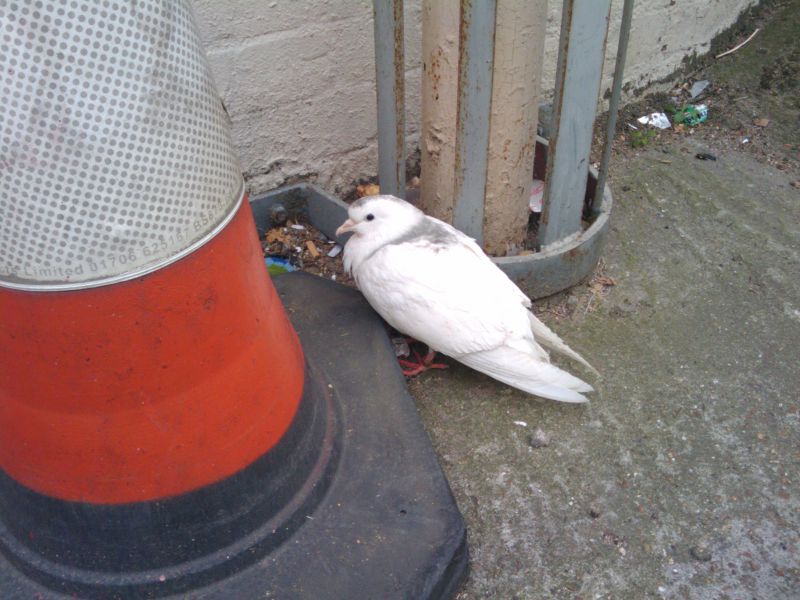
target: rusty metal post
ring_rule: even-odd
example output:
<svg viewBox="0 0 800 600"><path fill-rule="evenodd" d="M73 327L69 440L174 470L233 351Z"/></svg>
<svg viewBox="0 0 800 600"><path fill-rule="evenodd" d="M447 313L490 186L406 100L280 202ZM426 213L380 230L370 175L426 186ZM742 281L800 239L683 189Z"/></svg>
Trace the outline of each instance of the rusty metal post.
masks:
<svg viewBox="0 0 800 600"><path fill-rule="evenodd" d="M504 256L523 246L526 237L530 212L529 207L537 123L539 95L547 15L547 0L497 0L489 146L485 193L483 231L483 247L493 256Z"/></svg>
<svg viewBox="0 0 800 600"><path fill-rule="evenodd" d="M405 129L404 106L404 49L403 0L374 0L374 33L377 93L378 139L379 167L378 171L381 193L405 198Z"/></svg>
<svg viewBox="0 0 800 600"><path fill-rule="evenodd" d="M548 163L543 211L539 232L539 242L544 247L569 240L581 231L581 220L587 184L592 134L604 58L611 0L595 0L591 2L564 0L554 103L554 132L550 142L550 159Z"/></svg>
<svg viewBox="0 0 800 600"><path fill-rule="evenodd" d="M461 17L459 76L459 94L455 172L455 197L453 225L482 244L483 236L484 204L489 148L489 115L491 106L496 6L496 0L475 1L462 0Z"/></svg>
<svg viewBox="0 0 800 600"><path fill-rule="evenodd" d="M423 5L423 61L422 101L423 123L421 142L422 178L421 207L429 213L450 222L481 242L488 253L501 254L523 242L527 228L528 198L530 190L546 12L546 0L521 3L511 0L497 0L493 2L473 2L466 0L424 0Z"/></svg>
<svg viewBox="0 0 800 600"><path fill-rule="evenodd" d="M422 118L420 136L421 172L420 208L432 216L448 222L453 219L455 147L458 98L458 81L460 14L460 0L422 0L422 49L423 71L421 85Z"/></svg>

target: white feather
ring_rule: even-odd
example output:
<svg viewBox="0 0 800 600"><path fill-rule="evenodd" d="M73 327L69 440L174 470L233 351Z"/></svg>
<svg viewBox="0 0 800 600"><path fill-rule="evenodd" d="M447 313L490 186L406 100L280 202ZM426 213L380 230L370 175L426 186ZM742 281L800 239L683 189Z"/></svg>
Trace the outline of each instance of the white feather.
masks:
<svg viewBox="0 0 800 600"><path fill-rule="evenodd" d="M360 199L349 208L349 219L339 230L353 232L344 249L345 268L352 273L363 294L376 311L394 328L425 343L430 347L494 378L531 394L566 402L584 402L588 399L580 393L593 391L590 385L549 363L549 355L540 344L563 353L591 369L590 365L530 312L530 300L481 250L474 241L444 222L429 217L404 201L386 195Z"/></svg>

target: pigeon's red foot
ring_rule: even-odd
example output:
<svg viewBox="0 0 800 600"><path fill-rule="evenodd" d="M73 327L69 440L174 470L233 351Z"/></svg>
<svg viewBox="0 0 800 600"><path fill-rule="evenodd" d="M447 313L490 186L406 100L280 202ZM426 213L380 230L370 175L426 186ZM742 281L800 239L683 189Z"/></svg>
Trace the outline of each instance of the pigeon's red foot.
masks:
<svg viewBox="0 0 800 600"><path fill-rule="evenodd" d="M419 354L416 350L412 349L412 352L416 361L405 360L401 359L398 360L404 375L408 377L412 377L417 375L430 369L447 369L448 365L441 363L434 363L435 351L430 348L424 358L421 358Z"/></svg>

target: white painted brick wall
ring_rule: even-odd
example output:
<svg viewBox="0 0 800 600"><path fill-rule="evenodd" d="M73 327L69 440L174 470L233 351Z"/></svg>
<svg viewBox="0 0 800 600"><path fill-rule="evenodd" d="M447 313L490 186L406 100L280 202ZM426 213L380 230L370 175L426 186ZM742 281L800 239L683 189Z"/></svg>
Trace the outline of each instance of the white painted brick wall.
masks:
<svg viewBox="0 0 800 600"><path fill-rule="evenodd" d="M234 137L251 193L256 194L295 180L314 181L334 194L345 192L355 180L377 174L377 155L372 0L192 0L218 88L232 119ZM626 67L626 80L638 89L671 74L689 53L706 53L712 37L735 21L739 13L756 0L637 0ZM409 154L417 146L420 109L420 0L405 0L406 57L407 143ZM560 0L550 0L545 57L543 89L552 91L560 27ZM614 0L603 84L604 90L610 86L618 37L622 0Z"/></svg>

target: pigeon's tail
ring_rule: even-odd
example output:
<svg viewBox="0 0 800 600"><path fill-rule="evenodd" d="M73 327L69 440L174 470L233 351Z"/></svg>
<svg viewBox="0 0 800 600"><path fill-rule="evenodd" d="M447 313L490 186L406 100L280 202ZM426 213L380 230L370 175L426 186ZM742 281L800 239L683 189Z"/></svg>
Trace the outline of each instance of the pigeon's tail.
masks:
<svg viewBox="0 0 800 600"><path fill-rule="evenodd" d="M531 329L536 342L573 359L581 364L598 376L600 376L599 372L580 355L569 347L563 340L536 317L531 311L528 312L531 325Z"/></svg>
<svg viewBox="0 0 800 600"><path fill-rule="evenodd" d="M545 398L563 402L581 403L589 401L581 392L594 392L591 386L578 378L548 363L538 360L531 355L509 347L504 346L490 350L472 353L458 357L459 361L502 382L529 393Z"/></svg>

